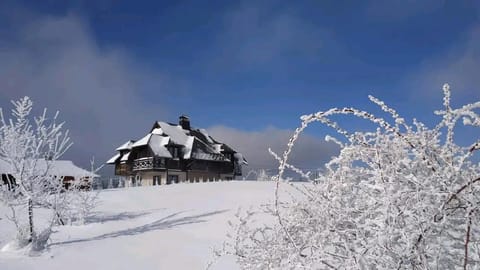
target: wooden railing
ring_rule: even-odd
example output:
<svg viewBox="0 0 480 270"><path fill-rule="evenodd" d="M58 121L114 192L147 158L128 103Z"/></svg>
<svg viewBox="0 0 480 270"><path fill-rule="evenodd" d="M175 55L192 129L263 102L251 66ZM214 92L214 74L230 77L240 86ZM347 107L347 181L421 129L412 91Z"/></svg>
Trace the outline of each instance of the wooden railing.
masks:
<svg viewBox="0 0 480 270"><path fill-rule="evenodd" d="M150 157L145 157L147 158L142 158L134 160L133 165L133 171L143 170L158 169L165 169L165 160L164 158Z"/></svg>

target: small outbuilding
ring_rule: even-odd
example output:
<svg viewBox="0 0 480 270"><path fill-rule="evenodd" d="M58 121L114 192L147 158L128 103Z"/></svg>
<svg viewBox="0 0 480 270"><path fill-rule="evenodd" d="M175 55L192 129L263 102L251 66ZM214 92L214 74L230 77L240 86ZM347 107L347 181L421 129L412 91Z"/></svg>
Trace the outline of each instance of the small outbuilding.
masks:
<svg viewBox="0 0 480 270"><path fill-rule="evenodd" d="M61 180L66 188L67 188L71 185L73 181L77 180L81 180L81 189L90 189L94 177L95 179L98 175L77 166L70 160L37 160L35 168L39 173L43 173L48 169L48 175L56 177ZM1 178L0 185L7 185L9 189L15 185L15 179L13 175L13 170L10 164L0 159L0 172Z"/></svg>

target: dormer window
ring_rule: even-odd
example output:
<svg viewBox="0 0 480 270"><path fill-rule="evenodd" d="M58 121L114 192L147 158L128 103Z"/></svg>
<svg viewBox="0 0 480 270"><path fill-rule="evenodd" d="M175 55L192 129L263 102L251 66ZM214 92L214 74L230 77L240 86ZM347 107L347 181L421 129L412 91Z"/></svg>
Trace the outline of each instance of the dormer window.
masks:
<svg viewBox="0 0 480 270"><path fill-rule="evenodd" d="M179 149L176 147L171 147L173 146L169 147L169 151L172 157L173 158L175 159L179 157Z"/></svg>

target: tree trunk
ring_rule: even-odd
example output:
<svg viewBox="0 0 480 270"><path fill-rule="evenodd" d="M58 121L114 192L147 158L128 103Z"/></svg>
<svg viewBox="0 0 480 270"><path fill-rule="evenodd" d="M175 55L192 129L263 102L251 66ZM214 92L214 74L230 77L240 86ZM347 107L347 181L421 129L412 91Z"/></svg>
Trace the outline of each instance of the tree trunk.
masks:
<svg viewBox="0 0 480 270"><path fill-rule="evenodd" d="M29 227L30 237L29 242L33 242L34 236L33 213L33 203L31 199L29 199L28 202L28 211L29 223Z"/></svg>

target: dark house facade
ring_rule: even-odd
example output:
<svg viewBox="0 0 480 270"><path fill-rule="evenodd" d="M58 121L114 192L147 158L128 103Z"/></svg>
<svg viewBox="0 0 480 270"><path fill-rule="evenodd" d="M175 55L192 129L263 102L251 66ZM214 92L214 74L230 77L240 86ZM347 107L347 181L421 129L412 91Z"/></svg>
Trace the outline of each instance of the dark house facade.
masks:
<svg viewBox="0 0 480 270"><path fill-rule="evenodd" d="M155 122L149 133L144 137L135 141L131 140L116 148L117 154L106 163L115 165L115 175L127 177L132 185L160 185L184 182L202 182L233 179L242 174L242 165L247 164L243 156L225 144L217 141L207 134L205 130L191 128L189 118L181 115L178 125L159 121Z"/></svg>

